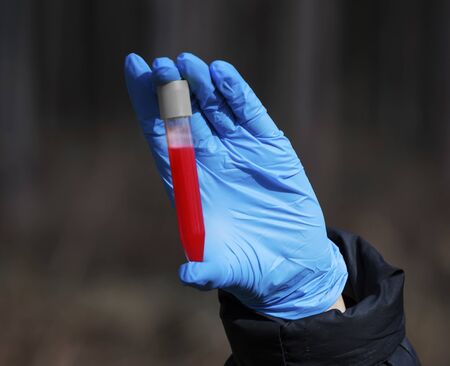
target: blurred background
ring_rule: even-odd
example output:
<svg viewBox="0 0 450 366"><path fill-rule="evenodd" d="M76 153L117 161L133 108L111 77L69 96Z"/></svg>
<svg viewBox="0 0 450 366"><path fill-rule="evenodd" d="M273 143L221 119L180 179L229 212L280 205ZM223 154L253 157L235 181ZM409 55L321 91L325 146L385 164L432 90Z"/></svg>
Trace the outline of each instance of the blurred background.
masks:
<svg viewBox="0 0 450 366"><path fill-rule="evenodd" d="M408 335L425 365L449 365L450 246L450 68L450 2L443 0L373 1L312 1L228 0L216 1L148 0L122 1L90 0L0 0L0 14L0 306L0 365L16 366L97 365L222 365L230 351L219 319L216 292L202 293L180 286L176 270L184 260L176 229L176 221L130 106L123 79L123 60L128 52L138 52L150 63L155 56L175 56L183 51L194 52L208 62L221 58L234 64L246 78L299 153L321 203L328 224L356 232L374 244L390 262L406 270L405 303Z"/></svg>

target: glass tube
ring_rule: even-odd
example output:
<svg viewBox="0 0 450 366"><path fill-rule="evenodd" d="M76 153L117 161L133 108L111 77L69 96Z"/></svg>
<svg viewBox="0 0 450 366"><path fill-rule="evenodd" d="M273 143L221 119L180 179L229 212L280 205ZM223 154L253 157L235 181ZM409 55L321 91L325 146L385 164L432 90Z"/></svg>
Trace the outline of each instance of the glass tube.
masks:
<svg viewBox="0 0 450 366"><path fill-rule="evenodd" d="M187 258L191 261L203 261L205 232L198 178L195 156L191 133L190 122L190 117L178 117L165 120L165 124L173 186L179 234Z"/></svg>

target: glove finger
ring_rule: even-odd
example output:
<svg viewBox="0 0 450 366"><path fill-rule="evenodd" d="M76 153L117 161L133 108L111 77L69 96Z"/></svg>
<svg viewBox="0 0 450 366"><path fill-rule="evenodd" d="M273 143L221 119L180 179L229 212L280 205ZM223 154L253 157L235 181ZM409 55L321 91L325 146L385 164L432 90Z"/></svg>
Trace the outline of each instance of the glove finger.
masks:
<svg viewBox="0 0 450 366"><path fill-rule="evenodd" d="M125 78L127 87L131 101L138 119L145 134L156 138L158 144L165 142L165 138L158 138L165 135L163 122L158 117L158 109L156 95L152 83L152 71L145 61L139 55L133 54L129 54L125 60Z"/></svg>
<svg viewBox="0 0 450 366"><path fill-rule="evenodd" d="M179 271L179 276L182 283L184 284L204 291L209 290L226 287L229 280L229 270L222 264L210 262L188 262L180 266Z"/></svg>
<svg viewBox="0 0 450 366"><path fill-rule="evenodd" d="M156 96L152 82L152 71L145 61L139 56L135 54L129 54L126 58L124 67L126 84L132 104L143 131L156 162L157 167L170 196L171 194L171 178L164 127L163 121L158 118L158 109Z"/></svg>
<svg viewBox="0 0 450 366"><path fill-rule="evenodd" d="M177 68L174 63L170 58L166 57L160 57L154 59L152 63L152 80L155 86L157 86L171 82L171 81L180 80L181 76Z"/></svg>
<svg viewBox="0 0 450 366"><path fill-rule="evenodd" d="M207 64L195 55L188 53L182 53L177 58L177 66L183 78L187 80L191 89L197 100L202 111L208 120L220 136L222 136L235 130L235 125L233 121L233 115L221 94L216 89L212 81L209 68Z"/></svg>
<svg viewBox="0 0 450 366"><path fill-rule="evenodd" d="M230 64L224 61L214 61L210 66L211 75L214 82L218 89L225 98L238 121L243 127L256 137L271 137L278 136L282 133L277 127L258 98L250 87L234 67Z"/></svg>
<svg viewBox="0 0 450 366"><path fill-rule="evenodd" d="M173 61L165 56L161 58L156 58L152 64L153 70L152 79L155 86L161 85L173 81L182 79L180 73L177 67ZM192 107L193 115L191 119L191 128L195 145L207 140L213 136L210 128L199 111L194 99L192 102Z"/></svg>

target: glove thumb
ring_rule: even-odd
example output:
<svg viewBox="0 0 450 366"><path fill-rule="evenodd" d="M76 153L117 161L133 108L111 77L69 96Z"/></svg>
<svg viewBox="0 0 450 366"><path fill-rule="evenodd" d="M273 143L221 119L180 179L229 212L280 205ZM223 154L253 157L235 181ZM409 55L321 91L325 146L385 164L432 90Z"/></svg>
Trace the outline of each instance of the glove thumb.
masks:
<svg viewBox="0 0 450 366"><path fill-rule="evenodd" d="M179 277L182 283L185 285L191 286L204 291L219 288L227 287L231 272L227 266L223 264L211 262L187 262L180 266L179 271Z"/></svg>

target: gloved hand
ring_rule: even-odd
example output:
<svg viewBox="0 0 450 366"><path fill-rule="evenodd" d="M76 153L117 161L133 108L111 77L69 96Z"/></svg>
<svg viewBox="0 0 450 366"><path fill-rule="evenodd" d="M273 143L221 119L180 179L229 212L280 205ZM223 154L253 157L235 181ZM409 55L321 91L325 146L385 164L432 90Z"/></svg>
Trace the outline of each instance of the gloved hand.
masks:
<svg viewBox="0 0 450 366"><path fill-rule="evenodd" d="M191 121L206 232L204 262L187 262L179 268L180 279L185 284L204 290L220 288L233 294L246 306L258 312L279 318L296 319L323 312L330 308L340 296L347 278L346 266L338 249L327 237L324 219L320 206L303 168L289 141L276 126L255 94L232 65L223 61L215 61L209 66L193 54L184 53L177 57L176 65L168 58L155 58L151 70L142 58L132 53L125 60L125 73L128 90L134 107L168 193L173 198L171 178L163 121L160 120L155 92L156 85L183 78L188 81L192 93L193 113Z"/></svg>

